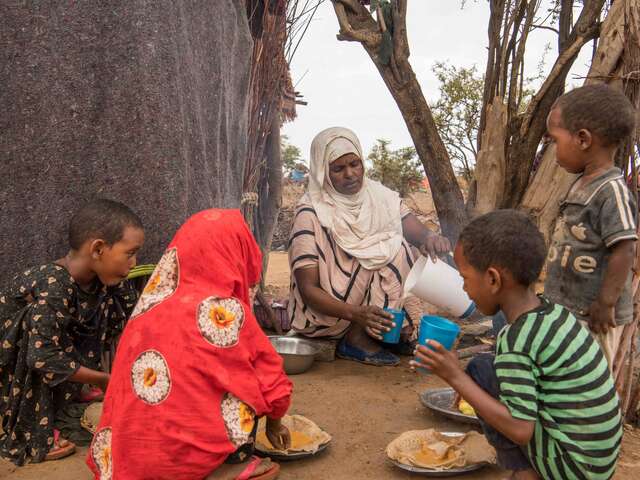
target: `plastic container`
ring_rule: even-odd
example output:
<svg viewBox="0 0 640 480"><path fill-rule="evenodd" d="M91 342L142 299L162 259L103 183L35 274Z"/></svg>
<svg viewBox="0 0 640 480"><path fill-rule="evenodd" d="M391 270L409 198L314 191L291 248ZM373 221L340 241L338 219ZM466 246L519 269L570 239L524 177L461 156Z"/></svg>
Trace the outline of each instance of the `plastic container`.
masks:
<svg viewBox="0 0 640 480"><path fill-rule="evenodd" d="M447 350L451 350L456 339L460 331L460 327L456 324L442 317L425 315L421 319L418 343L426 346L428 340L435 340L444 346Z"/></svg>
<svg viewBox="0 0 640 480"><path fill-rule="evenodd" d="M435 263L430 259L423 256L416 261L406 280L404 289L405 295L412 294L431 304L447 311L452 315L461 318L465 318L471 315L475 310L475 306L463 289L463 280L458 271L438 258Z"/></svg>
<svg viewBox="0 0 640 480"><path fill-rule="evenodd" d="M394 316L394 321L396 326L389 331L383 334L382 339L383 343L394 344L400 343L399 342L403 325L405 318L405 312L397 309L385 308L384 310Z"/></svg>
<svg viewBox="0 0 640 480"><path fill-rule="evenodd" d="M428 340L435 340L444 346L447 350L451 350L460 331L460 327L456 324L442 317L425 315L421 320L418 340L419 344L432 348L426 344ZM429 373L429 369L425 367L417 369L423 373Z"/></svg>

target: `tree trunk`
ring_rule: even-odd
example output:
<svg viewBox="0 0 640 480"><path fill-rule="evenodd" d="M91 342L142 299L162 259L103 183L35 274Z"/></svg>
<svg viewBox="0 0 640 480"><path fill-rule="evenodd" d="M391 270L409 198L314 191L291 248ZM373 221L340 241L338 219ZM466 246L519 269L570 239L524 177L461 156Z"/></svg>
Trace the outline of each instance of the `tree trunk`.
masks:
<svg viewBox="0 0 640 480"><path fill-rule="evenodd" d="M265 162L261 169L258 185L258 194L259 198L256 214L254 218L254 234L263 254L263 275L267 271L270 249L282 201L283 169L280 144L280 115L277 111L273 119L265 150Z"/></svg>
<svg viewBox="0 0 640 480"><path fill-rule="evenodd" d="M340 26L339 40L356 41L361 43L378 70L399 108L413 141L418 155L425 169L443 234L455 243L467 219L463 196L456 177L446 148L440 137L430 109L408 59L409 51L406 35L406 0L392 0L393 18L393 51L391 60L386 63L380 58L379 49L382 39L381 29L385 30L389 28L382 22L378 24L357 0L332 0Z"/></svg>
<svg viewBox="0 0 640 480"><path fill-rule="evenodd" d="M508 69L522 64L527 37L523 32L519 38L517 33L522 29L526 32L535 16L535 3L519 2L520 7L504 18L504 2L496 1L491 3L491 16L489 32L490 47L484 96L485 107L482 113L479 158L483 159L476 168L476 175L482 179L478 184L476 200L483 202L480 212L490 211L496 208L518 208L529 183L532 166L541 139L546 129L546 118L556 99L563 91L567 75L582 47L598 34L598 19L605 0L597 0L585 3L573 29L569 32L572 1L563 1L560 52L549 74L536 94L531 100L524 112L518 112L518 103L513 99L520 98L522 85L517 76L522 72ZM506 115L496 115L495 110L500 100L506 106ZM502 131L505 117L507 126L504 141L494 137ZM483 192L485 188L496 189L496 192ZM494 112L493 116L489 117L490 104ZM492 138L494 143L484 141L485 137ZM485 165L489 165L489 172L482 171ZM503 163L505 168L494 168ZM497 26L502 23L503 31Z"/></svg>
<svg viewBox="0 0 640 480"><path fill-rule="evenodd" d="M487 127L482 134L482 147L478 155L476 167L476 192L474 210L474 214L484 214L494 210L496 205L501 205L505 180L505 149L507 122L507 108L501 97L495 97L494 102L488 105L485 118Z"/></svg>
<svg viewBox="0 0 640 480"><path fill-rule="evenodd" d="M555 146L550 146L545 152L541 164L524 196L520 208L527 211L537 224L549 245L558 214L560 204L566 195L571 185L578 176L570 174L558 166L555 160Z"/></svg>
<svg viewBox="0 0 640 480"><path fill-rule="evenodd" d="M391 68L380 64L376 62L377 54L366 49L376 66L398 106L411 136L418 155L424 167L431 189L435 207L443 234L453 242L457 241L459 235L466 222L466 214L463 195L459 186L446 148L440 137L430 109L414 73L409 64L398 67L403 78L407 80L404 85L400 85L394 80Z"/></svg>
<svg viewBox="0 0 640 480"><path fill-rule="evenodd" d="M524 195L519 207L524 210L528 211L537 222L547 241L549 241L558 215L560 202L566 195L570 186L576 178L557 165L555 158L555 148L549 148L545 153L540 166ZM600 82L609 82L617 75L624 49L624 40L625 8L640 7L640 0L619 0L613 4L602 27L599 44L587 77L585 84Z"/></svg>

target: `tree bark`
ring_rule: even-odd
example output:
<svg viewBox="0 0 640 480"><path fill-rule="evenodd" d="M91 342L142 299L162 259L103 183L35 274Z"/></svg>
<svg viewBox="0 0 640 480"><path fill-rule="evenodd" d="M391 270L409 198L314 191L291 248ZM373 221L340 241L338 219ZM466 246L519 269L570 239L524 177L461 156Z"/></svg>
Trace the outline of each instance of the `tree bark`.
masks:
<svg viewBox="0 0 640 480"><path fill-rule="evenodd" d="M259 199L256 214L254 218L254 233L263 253L263 274L267 271L270 250L279 212L282 204L282 185L283 179L282 168L283 168L280 145L280 115L277 111L272 121L271 129L267 140L265 152L265 162L261 169L258 185L258 193Z"/></svg>
<svg viewBox="0 0 640 480"><path fill-rule="evenodd" d="M505 177L505 148L507 124L507 108L501 97L495 97L494 101L486 109L487 126L482 135L482 148L478 155L476 167L476 190L474 214L484 214L494 210L496 205L501 204L504 191Z"/></svg>
<svg viewBox="0 0 640 480"><path fill-rule="evenodd" d="M520 208L528 212L545 237L545 241L549 244L559 211L560 204L577 176L570 174L558 166L555 160L555 146L550 146L544 154L540 166L524 196Z"/></svg>
<svg viewBox="0 0 640 480"><path fill-rule="evenodd" d="M529 183L531 170L540 141L546 130L546 119L555 101L563 92L567 76L582 47L597 36L599 32L598 19L604 4L604 0L598 0L590 2L586 2L574 27L566 42L566 48L560 53L550 73L539 90L530 102L524 114L513 119L510 126L511 134L510 144L508 148L506 174L505 193L501 207L506 208L517 208L521 201Z"/></svg>
<svg viewBox="0 0 640 480"><path fill-rule="evenodd" d="M451 164L447 150L439 135L432 113L428 105L413 71L410 66L398 65L399 74L407 81L404 85L400 86L395 82L391 68L377 64L376 66L398 106L411 136L418 155L423 165L430 185L435 206L443 234L453 242L457 241L459 235L466 222L466 212L464 206L464 199ZM375 53L365 47L375 64Z"/></svg>
<svg viewBox="0 0 640 480"><path fill-rule="evenodd" d="M372 60L397 104L404 119L428 178L443 234L449 238L452 242L456 241L467 219L462 192L459 186L446 148L440 137L430 109L408 59L409 49L406 34L406 0L392 0L392 6L394 13L393 55L388 65L382 63L378 55L378 48L382 39L378 24L364 7L354 0L332 0L340 26L339 40L360 42Z"/></svg>
<svg viewBox="0 0 640 480"><path fill-rule="evenodd" d="M489 33L489 53L483 102L484 106L478 143L481 147L478 156L484 160L478 163L476 174L479 179L475 202L480 202L477 212L486 212L498 208L518 208L529 183L532 166L541 139L546 129L546 118L558 96L562 94L567 75L583 46L600 32L598 20L605 0L586 2L574 27L570 28L572 1L562 1L559 55L550 73L523 113L519 112L522 66L528 30L532 28L537 6L535 2L520 1L514 9L509 10L503 0L492 0ZM496 137L504 128L505 115L494 115L499 101L505 103L506 133L503 139ZM495 168L503 163L505 168ZM495 191L485 192L486 187ZM492 138L491 144L487 144L488 138ZM491 108L494 114L489 117ZM483 168L490 169L484 173Z"/></svg>
<svg viewBox="0 0 640 480"><path fill-rule="evenodd" d="M545 238L549 242L559 211L560 202L566 195L576 176L568 173L556 164L555 157L555 148L549 148L545 153L540 166L524 195L520 208L529 212L536 221ZM620 33L624 31L625 17L625 8L640 7L640 0L619 0L613 4L603 24L597 51L589 71L585 84L610 81L617 74L624 49L624 36Z"/></svg>

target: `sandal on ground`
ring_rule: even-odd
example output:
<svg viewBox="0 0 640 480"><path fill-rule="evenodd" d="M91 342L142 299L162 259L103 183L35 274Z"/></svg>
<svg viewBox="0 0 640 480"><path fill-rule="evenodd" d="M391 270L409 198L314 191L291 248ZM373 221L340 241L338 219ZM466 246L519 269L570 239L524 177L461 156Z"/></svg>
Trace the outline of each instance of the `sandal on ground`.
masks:
<svg viewBox="0 0 640 480"><path fill-rule="evenodd" d="M60 437L60 431L54 428L54 443L51 449L45 457L45 461L49 461L58 460L69 456L75 453L76 448L75 444L67 440Z"/></svg>
<svg viewBox="0 0 640 480"><path fill-rule="evenodd" d="M264 459L254 456L249 462L247 466L243 472L235 478L238 480L273 480L277 478L279 474L280 470L279 464L271 462L269 459ZM252 476L257 468L264 460L268 460L271 465L271 468L265 472L257 476Z"/></svg>
<svg viewBox="0 0 640 480"><path fill-rule="evenodd" d="M336 356L342 359L355 361L364 364L376 366L394 366L400 364L400 359L395 355L383 349L376 352L367 352L359 348L349 344L343 339L338 346L336 352Z"/></svg>

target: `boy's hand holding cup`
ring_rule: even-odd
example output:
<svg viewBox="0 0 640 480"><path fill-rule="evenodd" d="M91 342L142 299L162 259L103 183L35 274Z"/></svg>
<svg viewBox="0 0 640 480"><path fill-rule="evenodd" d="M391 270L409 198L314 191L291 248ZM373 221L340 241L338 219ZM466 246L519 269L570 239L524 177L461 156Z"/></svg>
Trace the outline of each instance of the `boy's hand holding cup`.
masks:
<svg viewBox="0 0 640 480"><path fill-rule="evenodd" d="M415 359L411 361L411 366L415 368L424 370L435 373L440 378L447 380L452 378L463 372L458 361L457 355L453 352L444 348L444 346L438 342L433 340L429 340L427 346L423 345L419 345L416 350Z"/></svg>
<svg viewBox="0 0 640 480"><path fill-rule="evenodd" d="M426 373L432 371L441 378L445 379L461 370L457 357L451 350L460 331L460 329L458 325L441 317L424 315L421 320L419 337L418 341L419 345L416 350L416 357L411 363L412 366L421 370Z"/></svg>

